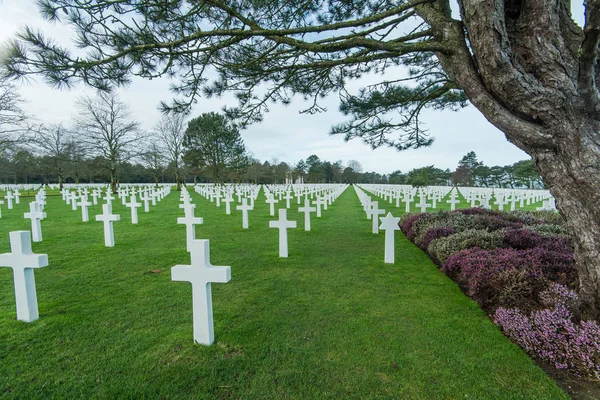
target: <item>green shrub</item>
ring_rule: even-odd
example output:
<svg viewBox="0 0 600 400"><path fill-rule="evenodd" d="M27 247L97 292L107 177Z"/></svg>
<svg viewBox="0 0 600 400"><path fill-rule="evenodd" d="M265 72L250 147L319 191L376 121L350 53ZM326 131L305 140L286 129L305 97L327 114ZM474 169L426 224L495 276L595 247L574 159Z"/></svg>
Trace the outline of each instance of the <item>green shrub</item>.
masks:
<svg viewBox="0 0 600 400"><path fill-rule="evenodd" d="M484 230L469 229L452 235L431 241L427 250L430 255L435 262L441 265L445 262L447 258L461 250L474 247L478 247L482 249L491 250L502 246L503 240L503 231L488 232Z"/></svg>

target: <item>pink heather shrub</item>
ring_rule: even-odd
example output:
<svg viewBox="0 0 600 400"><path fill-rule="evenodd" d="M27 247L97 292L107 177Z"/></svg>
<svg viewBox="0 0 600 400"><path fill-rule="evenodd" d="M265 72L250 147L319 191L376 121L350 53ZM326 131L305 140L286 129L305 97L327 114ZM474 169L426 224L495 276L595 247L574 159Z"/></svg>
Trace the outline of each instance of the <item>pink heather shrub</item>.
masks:
<svg viewBox="0 0 600 400"><path fill-rule="evenodd" d="M527 309L533 308L538 301L536 289L544 288L547 280L573 286L577 281L577 273L574 267L572 249L570 254L565 254L548 250L540 247L534 249L522 250L507 248L498 248L491 250L487 250L476 247L459 251L446 259L442 266L441 270L451 276L457 277L467 288L467 293L483 306L488 307L513 304L520 299L527 304Z"/></svg>
<svg viewBox="0 0 600 400"><path fill-rule="evenodd" d="M436 227L428 230L423 237L420 242L419 247L422 249L426 250L430 243L432 241L436 239L449 236L455 233L455 229L449 226L445 226L443 227Z"/></svg>
<svg viewBox="0 0 600 400"><path fill-rule="evenodd" d="M427 213L419 213L421 214L416 214L409 217L401 224L401 228L402 232L406 235L409 240L413 240L415 235L413 231L412 230L413 225L420 219L424 217Z"/></svg>
<svg viewBox="0 0 600 400"><path fill-rule="evenodd" d="M494 317L494 322L501 327L505 335L518 344L527 352L553 364L558 369L566 369L580 376L596 379L600 379L600 326L594 321L582 321L576 325L572 320L571 308L578 296L561 284L552 284L550 288L539 296L541 300L548 309L539 310L527 315L516 309L506 309L501 307L496 310Z"/></svg>
<svg viewBox="0 0 600 400"><path fill-rule="evenodd" d="M524 225L519 222L512 222L505 219L502 215L497 215L492 214L488 215L478 215L476 219L477 223L475 227L477 229L482 229L490 232L506 228L510 228L515 229L520 228Z"/></svg>

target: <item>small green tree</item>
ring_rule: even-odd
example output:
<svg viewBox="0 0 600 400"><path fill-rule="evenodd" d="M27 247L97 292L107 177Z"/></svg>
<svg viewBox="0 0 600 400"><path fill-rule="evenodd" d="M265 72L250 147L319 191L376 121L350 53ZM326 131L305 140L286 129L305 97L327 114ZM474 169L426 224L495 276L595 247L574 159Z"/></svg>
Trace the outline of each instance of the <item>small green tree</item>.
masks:
<svg viewBox="0 0 600 400"><path fill-rule="evenodd" d="M231 170L238 169L243 164L248 165L249 161L247 153L238 128L234 125L224 116L214 112L201 114L202 115L189 121L184 137L184 160L188 165L202 169L213 182L223 182Z"/></svg>

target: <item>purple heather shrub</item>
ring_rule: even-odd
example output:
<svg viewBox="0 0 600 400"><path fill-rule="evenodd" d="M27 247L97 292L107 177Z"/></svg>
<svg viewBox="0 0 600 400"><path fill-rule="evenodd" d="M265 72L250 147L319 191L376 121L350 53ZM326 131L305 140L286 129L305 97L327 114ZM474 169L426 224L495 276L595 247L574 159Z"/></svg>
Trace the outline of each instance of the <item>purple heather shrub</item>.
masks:
<svg viewBox="0 0 600 400"><path fill-rule="evenodd" d="M506 228L522 228L523 224L519 222L509 221L504 218L502 214L491 214L487 215L477 215L477 224L476 229L483 229L490 232Z"/></svg>
<svg viewBox="0 0 600 400"><path fill-rule="evenodd" d="M527 315L516 309L506 309L501 307L496 310L494 317L494 321L510 339L517 343L527 352L553 364L558 369L566 369L580 376L596 379L600 379L600 327L596 321L582 321L576 324L573 320L569 304L577 300L577 295L561 284L552 284L549 289L541 294L540 298L544 304L551 308L535 311Z"/></svg>
<svg viewBox="0 0 600 400"><path fill-rule="evenodd" d="M527 229L511 229L504 232L503 238L503 242L505 246L520 250L531 249L539 246L543 243L545 238L541 235L537 233Z"/></svg>
<svg viewBox="0 0 600 400"><path fill-rule="evenodd" d="M401 224L401 228L402 232L406 235L409 240L412 240L414 237L414 232L410 232L412 231L412 226L420 219L426 215L426 213L419 213L421 214L416 214L409 217ZM410 238L409 236L410 233Z"/></svg>
<svg viewBox="0 0 600 400"><path fill-rule="evenodd" d="M456 213L466 215L482 215L487 214L490 212L480 207L471 207L471 208L455 210L454 213Z"/></svg>
<svg viewBox="0 0 600 400"><path fill-rule="evenodd" d="M423 237L420 243L420 247L423 249L427 249L427 248L431 242L436 239L449 236L455 233L455 229L449 226L445 226L443 227L435 227L427 231Z"/></svg>

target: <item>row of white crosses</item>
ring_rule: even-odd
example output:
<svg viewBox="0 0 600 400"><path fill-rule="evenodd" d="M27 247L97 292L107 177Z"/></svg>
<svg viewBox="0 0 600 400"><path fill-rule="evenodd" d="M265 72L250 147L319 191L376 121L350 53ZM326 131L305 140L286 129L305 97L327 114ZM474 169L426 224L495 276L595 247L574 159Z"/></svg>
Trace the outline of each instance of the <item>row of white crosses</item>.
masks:
<svg viewBox="0 0 600 400"><path fill-rule="evenodd" d="M190 282L192 286L193 326L193 336L196 343L210 345L214 343L214 328L212 306L212 300L211 283L228 283L231 278L231 270L230 266L222 267L212 266L210 262L209 240L199 240L195 238L195 224L203 224L203 219L194 215L195 205L191 203L191 197L184 187L181 192L181 199L183 203L179 207L184 209L184 216L177 219L178 224L184 224L186 228L186 247L191 259L190 265L176 265L171 268L171 280L176 281L183 281Z"/></svg>
<svg viewBox="0 0 600 400"><path fill-rule="evenodd" d="M385 217L379 217L379 215L385 214L385 210L378 208L378 202L373 200L360 188L356 185L354 186L356 193L363 206L368 218L372 220L372 231L375 235L379 233L379 229L384 230L385 234L384 251L384 263L395 263L395 239L394 232L400 229L399 225L400 217L394 217L389 211Z"/></svg>
<svg viewBox="0 0 600 400"><path fill-rule="evenodd" d="M481 207L487 209L493 209L504 210L507 205L512 211L533 203L544 202L540 209L555 210L554 199L547 190L534 190L472 187L431 186L423 188L416 188L406 185L361 185L362 188L393 204L395 200L396 207L400 208L400 201L405 202L405 212L410 212L413 204L419 211L424 212L430 209L437 209L441 201L449 195L449 199L444 202L450 205L451 210L455 210L460 201L460 197L464 198L471 207Z"/></svg>

